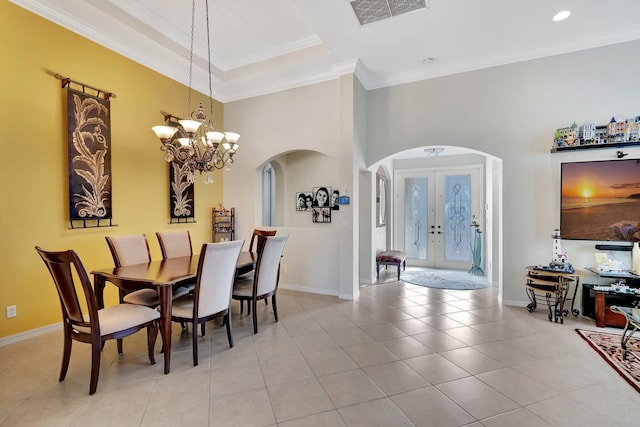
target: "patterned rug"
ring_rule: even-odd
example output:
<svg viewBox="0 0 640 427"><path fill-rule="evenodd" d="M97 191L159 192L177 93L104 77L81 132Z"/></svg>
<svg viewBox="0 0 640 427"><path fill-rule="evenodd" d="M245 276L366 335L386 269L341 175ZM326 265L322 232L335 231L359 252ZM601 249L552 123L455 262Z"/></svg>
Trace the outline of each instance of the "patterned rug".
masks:
<svg viewBox="0 0 640 427"><path fill-rule="evenodd" d="M462 270L428 269L420 269L418 270L409 270L401 273L400 279L405 282L422 286L442 289L465 290L469 290L487 288L489 284L486 276L476 275L471 274L466 271Z"/></svg>
<svg viewBox="0 0 640 427"><path fill-rule="evenodd" d="M597 353L625 379L636 391L640 392L640 338L633 337L628 340L627 347L627 359L623 361L621 352L620 343L621 334L612 334L601 332L576 329L576 332L595 349Z"/></svg>

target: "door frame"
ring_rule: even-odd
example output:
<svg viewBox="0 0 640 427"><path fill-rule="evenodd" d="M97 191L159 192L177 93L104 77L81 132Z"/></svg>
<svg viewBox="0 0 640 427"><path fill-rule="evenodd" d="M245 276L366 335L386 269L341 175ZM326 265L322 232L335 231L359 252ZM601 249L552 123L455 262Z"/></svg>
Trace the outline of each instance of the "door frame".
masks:
<svg viewBox="0 0 640 427"><path fill-rule="evenodd" d="M473 209L471 214L476 216L482 224L485 220L485 213L487 206L485 190L484 164L478 163L476 164L453 165L438 167L399 169L394 170L393 189L394 210L395 214L393 241L393 247L404 248L404 184L405 178L431 175L428 184L429 191L433 193L432 198L444 197L441 191L446 175L466 174L470 172L472 176L472 194L478 194L477 199L472 202ZM436 251L436 241L438 237L436 234L427 235L427 251L433 252L433 256L428 256L426 260L420 260L413 258L407 258L407 264L417 266L444 268L460 268L461 262L448 262L444 260L444 251ZM444 224L444 203L439 212L431 212L435 217L431 220ZM482 244L483 260L484 256L486 245ZM439 205L436 201L434 206Z"/></svg>

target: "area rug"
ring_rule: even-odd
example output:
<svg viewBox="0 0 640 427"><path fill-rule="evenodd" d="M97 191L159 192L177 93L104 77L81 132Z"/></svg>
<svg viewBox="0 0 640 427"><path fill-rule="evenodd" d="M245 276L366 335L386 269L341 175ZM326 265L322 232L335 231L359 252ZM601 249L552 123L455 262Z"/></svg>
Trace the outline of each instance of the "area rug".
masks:
<svg viewBox="0 0 640 427"><path fill-rule="evenodd" d="M640 392L640 357L640 338L631 337L627 344L627 359L623 360L621 352L620 341L622 335L593 331L576 329L576 331L597 353L637 391Z"/></svg>
<svg viewBox="0 0 640 427"><path fill-rule="evenodd" d="M416 270L405 271L401 273L400 279L405 282L417 285L434 288L460 290L469 290L487 288L489 284L486 276L476 275L471 274L466 271L438 269L422 269Z"/></svg>

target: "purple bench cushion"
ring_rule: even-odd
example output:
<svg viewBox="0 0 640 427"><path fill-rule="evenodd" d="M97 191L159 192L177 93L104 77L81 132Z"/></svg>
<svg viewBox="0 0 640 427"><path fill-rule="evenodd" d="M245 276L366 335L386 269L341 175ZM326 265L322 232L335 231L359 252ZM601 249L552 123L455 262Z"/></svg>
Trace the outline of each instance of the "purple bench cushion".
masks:
<svg viewBox="0 0 640 427"><path fill-rule="evenodd" d="M401 251L394 250L382 252L376 256L376 262L381 263L390 263L399 264L403 262L406 258L406 254Z"/></svg>

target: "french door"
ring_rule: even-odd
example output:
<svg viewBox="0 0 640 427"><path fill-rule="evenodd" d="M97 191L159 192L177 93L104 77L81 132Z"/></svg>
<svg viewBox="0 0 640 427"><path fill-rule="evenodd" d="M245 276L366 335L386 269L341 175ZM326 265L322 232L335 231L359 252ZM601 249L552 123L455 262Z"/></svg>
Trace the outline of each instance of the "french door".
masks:
<svg viewBox="0 0 640 427"><path fill-rule="evenodd" d="M440 268L469 269L472 264L472 254L471 250L474 227L470 226L474 219L480 220L484 218L482 208L484 201L481 176L482 166L466 166L459 168L416 170L400 170L396 172L395 187L395 196L397 217L395 237L397 247L403 248L411 265Z"/></svg>

